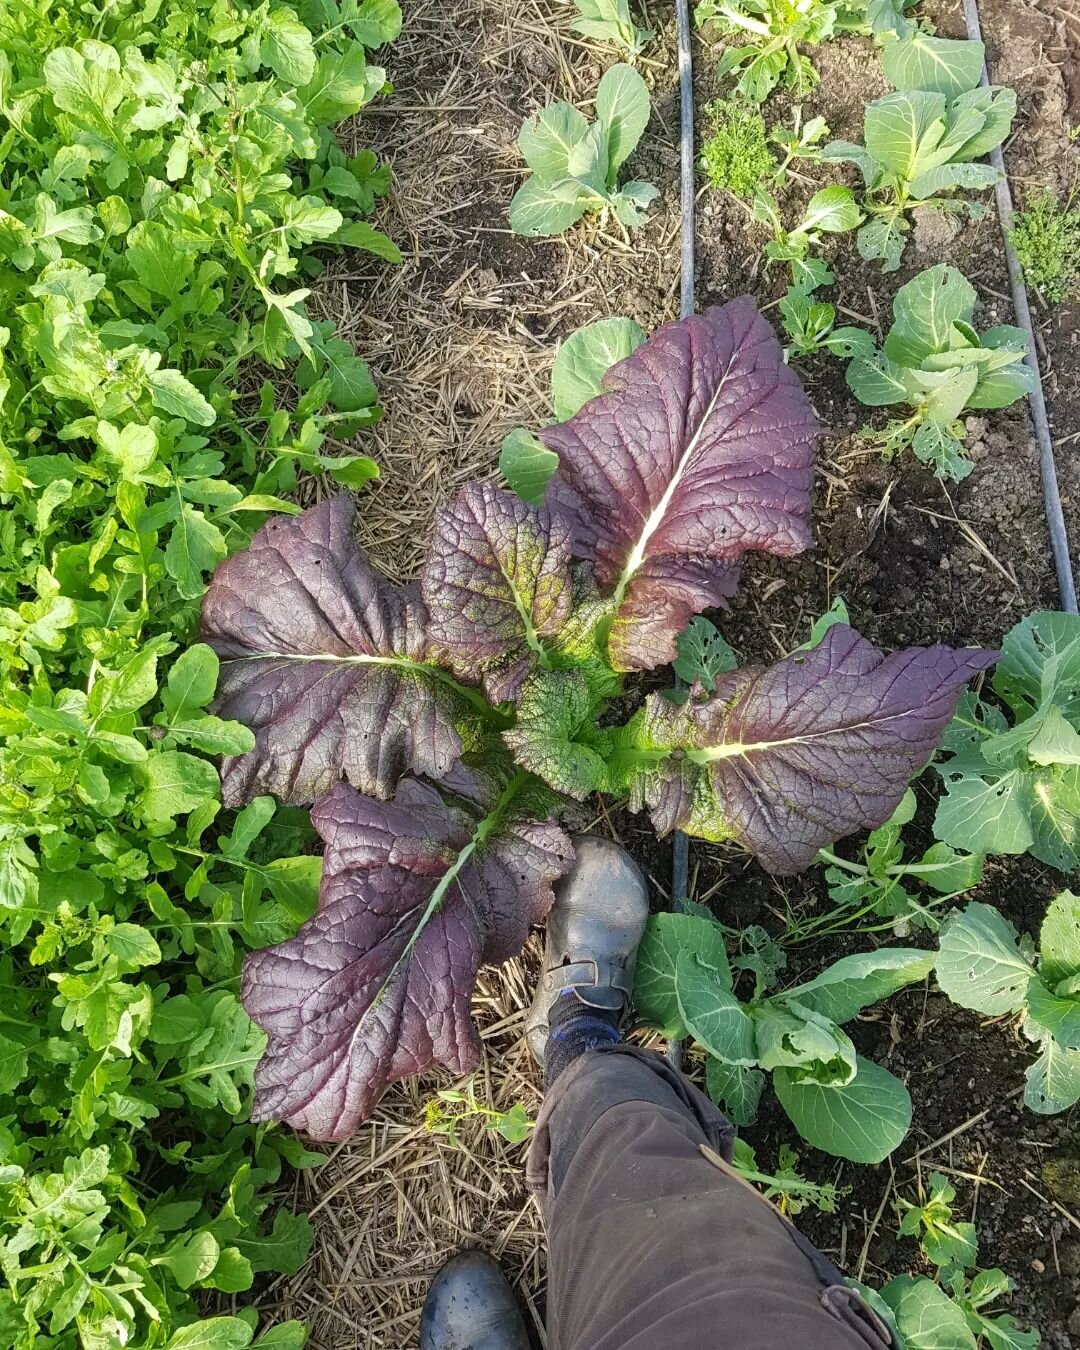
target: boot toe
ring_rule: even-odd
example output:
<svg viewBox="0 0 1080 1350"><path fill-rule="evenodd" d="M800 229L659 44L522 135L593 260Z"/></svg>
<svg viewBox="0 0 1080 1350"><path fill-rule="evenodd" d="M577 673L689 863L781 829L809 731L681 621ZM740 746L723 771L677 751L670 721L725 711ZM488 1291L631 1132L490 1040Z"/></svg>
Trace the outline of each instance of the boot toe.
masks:
<svg viewBox="0 0 1080 1350"><path fill-rule="evenodd" d="M550 1007L564 986L574 985L582 1002L615 1011L628 1004L637 950L649 918L648 882L627 850L608 839L582 835L574 839L575 861L569 872L555 886L555 903L548 918L543 975L524 1025L528 1045L536 1063L544 1064ZM560 980L559 971L566 968L567 980Z"/></svg>
<svg viewBox="0 0 1080 1350"><path fill-rule="evenodd" d="M436 1275L428 1291L421 1317L420 1350L529 1350L529 1341L523 1317L511 1287L497 1263L485 1252L470 1249L450 1259Z"/></svg>

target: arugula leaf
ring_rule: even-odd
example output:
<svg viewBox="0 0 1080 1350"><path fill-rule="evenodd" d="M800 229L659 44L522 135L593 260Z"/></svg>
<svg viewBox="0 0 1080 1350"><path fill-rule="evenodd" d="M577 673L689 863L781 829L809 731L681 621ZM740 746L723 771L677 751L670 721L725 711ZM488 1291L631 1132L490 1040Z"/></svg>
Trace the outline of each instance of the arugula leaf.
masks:
<svg viewBox="0 0 1080 1350"><path fill-rule="evenodd" d="M30 1L0 18L0 101L6 190L0 232L9 325L0 335L4 522L0 544L0 657L3 782L16 787L0 796L0 976L5 1002L0 1049L0 1260L6 1276L0 1318L12 1346L249 1345L252 1324L240 1318L199 1319L199 1290L243 1295L258 1271L294 1270L311 1244L311 1225L281 1209L270 1232L265 1217L285 1165L310 1166L311 1155L281 1134L249 1124L253 1071L265 1042L232 993L247 946L287 939L313 906L319 868L307 823L264 800L239 821L222 811L217 770L204 755L250 751L250 731L212 712L219 659L192 641L208 573L277 512L289 512L298 467L358 481L375 468L364 455L346 465L319 453L328 434L347 442L379 413L364 362L303 313L304 290L282 280L310 269L309 242L398 253L365 219L390 183L371 151L347 157L326 127L376 96L386 78L354 44L387 40L401 25L395 0L232 8L174 4L158 23L125 3L92 15ZM282 369L287 397L252 399L254 365ZM298 1350L304 1335L295 1323L263 1341ZM291 384L302 341L311 358Z"/></svg>

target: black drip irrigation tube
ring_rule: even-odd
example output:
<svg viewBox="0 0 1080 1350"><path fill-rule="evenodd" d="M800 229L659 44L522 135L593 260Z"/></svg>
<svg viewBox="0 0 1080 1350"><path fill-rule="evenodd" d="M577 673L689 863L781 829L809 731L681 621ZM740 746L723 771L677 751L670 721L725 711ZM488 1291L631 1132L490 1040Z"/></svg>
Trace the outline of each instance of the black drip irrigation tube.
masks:
<svg viewBox="0 0 1080 1350"><path fill-rule="evenodd" d="M680 165L681 211L680 234L681 269L680 288L680 317L685 319L694 313L695 269L695 194L696 188L694 130L693 79L689 0L675 0L677 32L680 99ZM689 839L683 831L676 831L673 840L671 894L671 910L680 912L688 885ZM683 1043L678 1040L670 1040L667 1050L668 1059L677 1069L683 1066Z"/></svg>
<svg viewBox="0 0 1080 1350"><path fill-rule="evenodd" d="M996 199L1017 322L1028 334L1027 362L1035 376L1034 388L1029 397L1029 406L1039 451L1043 497L1062 610L1077 614L1077 596L1066 528L1030 307L1020 265L1009 240L1013 218L1013 202L1001 147L992 150L990 160L999 173ZM694 313L695 257L695 165L691 31L688 0L675 0L680 88L681 242L680 314L683 319ZM689 839L682 831L674 832L671 889L671 910L679 912L688 887ZM977 0L964 0L968 37L974 41L983 41ZM668 1059L679 1068L683 1059L683 1042L674 1040L668 1044ZM981 83L990 84L985 62Z"/></svg>

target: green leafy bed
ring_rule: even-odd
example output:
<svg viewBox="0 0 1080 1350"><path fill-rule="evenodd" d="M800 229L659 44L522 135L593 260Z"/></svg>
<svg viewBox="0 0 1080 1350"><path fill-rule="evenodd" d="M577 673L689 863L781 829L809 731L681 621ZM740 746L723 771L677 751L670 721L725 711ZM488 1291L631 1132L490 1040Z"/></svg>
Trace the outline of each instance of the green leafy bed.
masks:
<svg viewBox="0 0 1080 1350"><path fill-rule="evenodd" d="M266 1190L286 1166L317 1161L290 1133L248 1124L251 1073L264 1044L236 997L242 953L284 936L311 910L319 872L307 821L261 797L237 815L220 816L218 772L207 756L250 748L250 732L207 713L219 662L206 646L174 654L192 638L207 573L286 503L299 464L356 484L377 471L371 461L324 444L378 417L369 371L331 329L306 315L311 244L352 245L393 262L398 249L364 219L389 179L370 151L348 157L327 130L383 90L386 75L366 57L400 30L396 0L306 0L295 8L206 0L68 6L29 0L0 7L0 245L4 327L0 329L0 732L0 988L0 1341L5 1347L244 1346L254 1338L256 1313L198 1324L197 1290L242 1295L262 1272L296 1270L312 1244L307 1219L267 1210ZM296 406L280 409L256 369L295 367ZM293 1324L264 1335L261 1346L297 1346L303 1332Z"/></svg>

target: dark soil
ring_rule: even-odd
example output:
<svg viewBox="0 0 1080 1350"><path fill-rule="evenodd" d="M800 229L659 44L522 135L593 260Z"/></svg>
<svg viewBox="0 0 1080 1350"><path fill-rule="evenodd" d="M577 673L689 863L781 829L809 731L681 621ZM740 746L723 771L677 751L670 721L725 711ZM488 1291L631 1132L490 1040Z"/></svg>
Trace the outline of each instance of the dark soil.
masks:
<svg viewBox="0 0 1080 1350"><path fill-rule="evenodd" d="M833 434L824 451L815 504L816 551L795 562L756 558L747 568L743 598L721 623L743 659L772 659L841 593L859 630L884 646L941 642L994 646L1022 614L1058 603L1044 514L1037 455L1025 404L967 423L976 470L962 484L943 487L915 460L885 464L861 445L856 434L869 415L848 393L840 363L824 358L800 366L809 394ZM955 1177L961 1208L976 1213L983 1265L999 1265L1016 1280L1015 1315L1042 1330L1044 1345L1060 1350L1080 1345L1080 1227L1047 1203L1053 1192L1076 1214L1077 1116L1041 1118L1022 1106L1023 1071L1032 1058L1015 1025L989 1025L919 988L898 997L855 1030L860 1048L906 1080L914 1101L914 1130L888 1167L837 1167L835 1159L802 1149L808 1176L836 1176L851 1191L836 1216L801 1215L800 1226L853 1273L870 1234L864 1269L871 1284L919 1264L914 1242L896 1239L895 1195L913 1198L918 1178L942 1163L985 1180L981 1184ZM1018 207L1044 185L1067 191L1080 165L1067 131L1079 119L1064 74L1080 71L1076 29L1067 27L1056 5L1040 11L1016 0L983 0L981 10L993 80L1016 87L1021 111L1006 155ZM998 220L994 212L955 235L944 217L918 222L897 274L859 260L849 236L833 254L839 286L827 296L847 312L842 321L886 328L895 290L924 267L943 260L959 266L981 293L977 326L1014 321ZM761 922L778 934L788 917L827 912L829 902L820 871L782 882L692 841L692 893L706 897L726 924ZM747 289L764 305L782 295L785 279L761 271L760 234L743 206L725 193L708 192L699 205L698 303L718 302ZM1080 538L1080 308L1066 305L1049 312L1034 302L1065 510L1073 540ZM824 114L835 137L861 141L863 104L886 90L869 41L845 38L814 53L822 83L806 104L806 116ZM1067 879L1027 858L996 860L973 895L998 906L1022 930L1036 932L1048 902ZM803 978L866 940L834 937L790 951L788 976ZM791 1125L771 1097L748 1137L766 1160L791 1136ZM928 844L934 782L924 781L911 847ZM964 36L961 6L928 6L944 36ZM704 52L697 61L697 104L721 95ZM818 166L802 196L836 178L830 166ZM919 1149L964 1126L950 1141L909 1162ZM778 120L783 100L772 100L767 120Z"/></svg>

